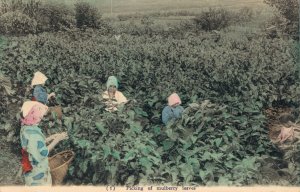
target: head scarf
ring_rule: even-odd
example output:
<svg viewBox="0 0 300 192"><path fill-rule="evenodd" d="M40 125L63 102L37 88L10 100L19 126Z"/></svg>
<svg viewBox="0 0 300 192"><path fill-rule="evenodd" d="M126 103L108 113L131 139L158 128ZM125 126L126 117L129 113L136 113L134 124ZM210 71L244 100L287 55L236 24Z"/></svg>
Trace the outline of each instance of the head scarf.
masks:
<svg viewBox="0 0 300 192"><path fill-rule="evenodd" d="M172 94L168 97L168 105L171 106L176 105L174 104L179 104L180 105L181 104L181 100L178 95L179 94L174 93Z"/></svg>
<svg viewBox="0 0 300 192"><path fill-rule="evenodd" d="M47 112L48 108L47 106L39 102L35 101L25 101L23 105L21 111L23 115L23 119L21 121L22 125L35 125L39 123L43 117Z"/></svg>
<svg viewBox="0 0 300 192"><path fill-rule="evenodd" d="M44 84L48 78L42 73L38 71L39 72L34 73L34 76L31 83L31 87L34 87L32 86L37 85Z"/></svg>
<svg viewBox="0 0 300 192"><path fill-rule="evenodd" d="M110 76L108 79L106 84L107 88L108 89L111 85L116 86L117 90L118 88L118 81L116 77L114 76Z"/></svg>

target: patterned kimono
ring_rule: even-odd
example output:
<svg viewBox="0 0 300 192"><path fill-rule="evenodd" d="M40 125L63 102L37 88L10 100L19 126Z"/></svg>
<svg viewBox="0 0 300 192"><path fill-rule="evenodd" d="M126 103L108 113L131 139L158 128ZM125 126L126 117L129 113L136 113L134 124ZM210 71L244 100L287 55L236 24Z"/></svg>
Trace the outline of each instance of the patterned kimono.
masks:
<svg viewBox="0 0 300 192"><path fill-rule="evenodd" d="M21 143L22 149L26 150L27 151L29 160L32 167L31 171L24 174L25 178L25 184L29 186L31 186L52 185L52 181L51 177L50 170L48 163L48 153L49 153L48 149L46 145L46 139L41 130L37 125L31 125L29 126L23 125L20 132L21 139Z"/></svg>
<svg viewBox="0 0 300 192"><path fill-rule="evenodd" d="M32 186L52 185L52 180L48 163L48 156L49 152L46 143L46 139L38 125L41 120L47 111L48 107L36 101L32 101L26 102L24 104L23 114L26 113L25 118L21 120L22 125L20 133L21 144L22 148L22 161L23 171L25 179L25 185Z"/></svg>

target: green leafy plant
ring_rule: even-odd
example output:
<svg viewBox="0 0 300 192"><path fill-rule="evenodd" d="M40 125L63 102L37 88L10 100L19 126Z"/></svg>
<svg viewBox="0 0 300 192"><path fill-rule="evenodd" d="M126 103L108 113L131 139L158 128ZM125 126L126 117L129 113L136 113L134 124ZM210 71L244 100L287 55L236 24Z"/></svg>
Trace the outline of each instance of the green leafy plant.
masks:
<svg viewBox="0 0 300 192"><path fill-rule="evenodd" d="M49 3L44 3L40 5L37 12L34 17L36 20L38 24L38 30L39 32L50 31L60 31L70 29L75 27L76 26L76 22L74 16L74 12L70 7L65 4L56 2L53 2Z"/></svg>
<svg viewBox="0 0 300 192"><path fill-rule="evenodd" d="M100 27L99 24L101 16L97 8L94 7L87 2L79 2L75 4L75 12L76 24L78 28L88 27L91 28L98 28Z"/></svg>
<svg viewBox="0 0 300 192"><path fill-rule="evenodd" d="M72 29L64 32L39 34L38 36L10 37L2 49L0 70L8 77L12 77L11 82L15 91L7 101L10 105L14 103L19 108L23 101L30 98L26 89L30 83L33 73L37 70L43 71L49 79L47 86L47 92L55 91L57 102L63 107L63 119L54 121L45 120L41 125L47 134L63 131L67 131L70 139L62 143L57 150L68 149L75 151L76 156L69 170L67 181L76 184L113 184L124 185L147 184L202 185L237 185L272 184L272 180L261 180L265 156L272 157L276 150L270 143L267 132L266 118L262 113L263 108L277 102L298 103L300 94L294 50L292 46L294 42L262 37L250 39L246 37L234 38L220 32L219 40L205 32L202 37L192 33L183 39L152 33L152 36L140 36L124 33L118 41L111 34L103 35L102 31L90 29L84 30ZM115 113L107 113L100 94L106 89L105 83L108 77L114 73L120 81L119 89L131 102L122 107ZM180 94L185 109L183 117L165 126L161 123L161 111L167 103L166 99L174 91ZM12 142L17 142L18 131L13 126L20 127L16 118L9 116L1 122L1 126L11 130L5 134L12 134L13 138Z"/></svg>
<svg viewBox="0 0 300 192"><path fill-rule="evenodd" d="M15 11L11 12L7 12L0 16L0 33L4 34L13 35L22 35L31 33L35 33L36 31L37 26L37 22L33 19L19 11Z"/></svg>
<svg viewBox="0 0 300 192"><path fill-rule="evenodd" d="M227 10L222 8L218 9L209 8L209 10L208 11L204 11L197 16L194 20L196 23L198 28L202 30L208 31L215 30L219 30L228 26L231 24L233 16L231 12Z"/></svg>
<svg viewBox="0 0 300 192"><path fill-rule="evenodd" d="M278 30L286 34L291 35L294 39L298 39L299 23L299 2L296 0L286 0L288 1L282 0L264 0L264 2L272 7L276 8L280 15L280 16L276 15L272 21L273 25L275 25Z"/></svg>

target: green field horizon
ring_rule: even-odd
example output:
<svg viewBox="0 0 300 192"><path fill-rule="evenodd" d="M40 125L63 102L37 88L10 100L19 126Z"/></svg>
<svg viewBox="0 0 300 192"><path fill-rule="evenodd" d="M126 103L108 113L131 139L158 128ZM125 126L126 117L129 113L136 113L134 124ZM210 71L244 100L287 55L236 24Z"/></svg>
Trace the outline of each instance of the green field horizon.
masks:
<svg viewBox="0 0 300 192"><path fill-rule="evenodd" d="M261 0L240 0L242 1L234 0L183 0L185 1L179 0L86 0L86 1L96 6L104 15L107 14L122 14L140 12L145 12L166 11L187 10L194 11L204 9L211 7L224 7L230 9L237 9L243 7L249 7L253 9L259 9L269 7ZM59 2L63 2L69 4L74 4L79 0L63 0ZM52 1L58 1L54 0Z"/></svg>

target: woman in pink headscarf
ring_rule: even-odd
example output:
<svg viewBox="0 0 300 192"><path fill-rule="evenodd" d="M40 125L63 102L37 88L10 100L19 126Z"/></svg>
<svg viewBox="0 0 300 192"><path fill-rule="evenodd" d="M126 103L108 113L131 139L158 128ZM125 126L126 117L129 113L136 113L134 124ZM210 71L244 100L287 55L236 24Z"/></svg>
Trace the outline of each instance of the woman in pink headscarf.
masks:
<svg viewBox="0 0 300 192"><path fill-rule="evenodd" d="M31 186L52 185L52 181L51 177L50 170L48 163L48 155L51 150L61 141L67 138L67 134L65 132L63 133L51 135L50 137L46 138L38 126L43 117L47 113L48 107L40 102L34 101L26 101L23 105L21 110L22 114L21 124L22 124L20 135L22 150L22 167L26 185ZM45 144L51 142L48 146Z"/></svg>
<svg viewBox="0 0 300 192"><path fill-rule="evenodd" d="M177 93L172 93L168 98L168 106L165 107L162 112L162 120L164 124L166 124L172 119L176 119L180 118L184 109L181 105L180 107L181 101L181 100Z"/></svg>

